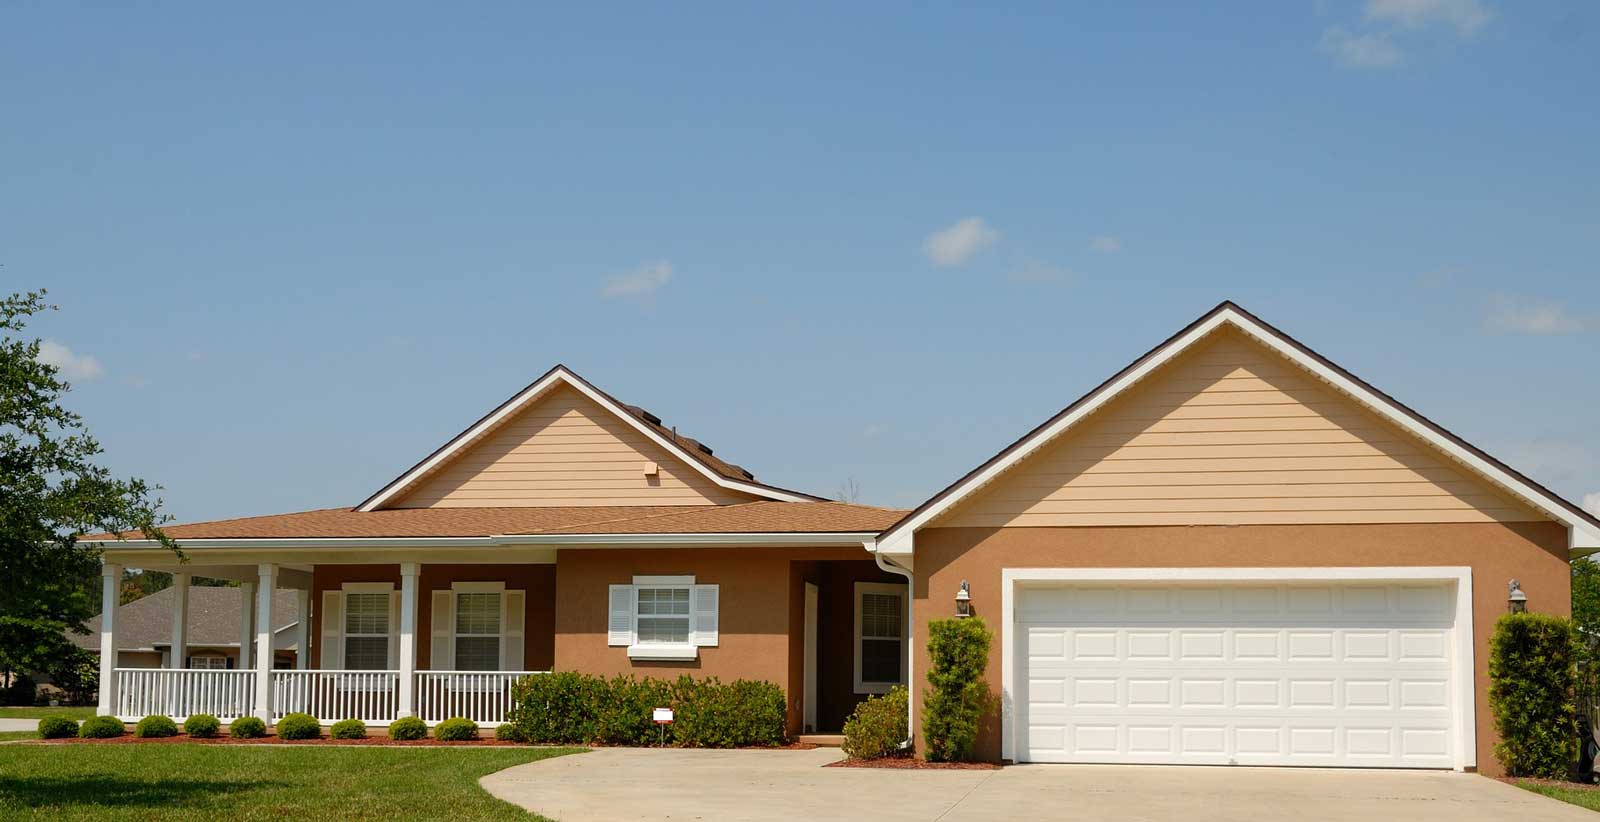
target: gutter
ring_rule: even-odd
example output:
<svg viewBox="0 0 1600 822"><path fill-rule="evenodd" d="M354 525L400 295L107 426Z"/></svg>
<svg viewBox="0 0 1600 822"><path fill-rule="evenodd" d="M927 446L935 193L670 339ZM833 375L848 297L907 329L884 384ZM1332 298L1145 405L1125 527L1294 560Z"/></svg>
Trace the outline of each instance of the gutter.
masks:
<svg viewBox="0 0 1600 822"><path fill-rule="evenodd" d="M882 570L902 576L907 580L908 590L906 600L906 625L905 636L907 652L906 661L907 703L907 738L898 745L899 750L908 750L913 746L915 732L914 715L914 701L911 697L911 684L913 680L914 653L913 630L914 620L912 615L914 578L913 572L878 552L876 540L865 540L862 544L872 555L877 566Z"/></svg>
<svg viewBox="0 0 1600 822"><path fill-rule="evenodd" d="M635 534L578 533L502 535L461 537L200 538L177 538L179 546L196 549L311 549L334 548L409 549L422 548L474 548L516 546L651 546L674 547L737 546L853 546L875 537L877 532L793 532L687 533ZM159 548L161 544L151 539L95 541L89 544L104 550L135 550Z"/></svg>

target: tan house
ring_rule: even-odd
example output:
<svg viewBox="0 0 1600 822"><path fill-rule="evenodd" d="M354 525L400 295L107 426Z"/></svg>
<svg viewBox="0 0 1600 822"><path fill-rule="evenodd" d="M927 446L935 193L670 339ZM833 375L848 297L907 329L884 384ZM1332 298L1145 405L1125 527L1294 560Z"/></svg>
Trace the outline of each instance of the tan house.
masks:
<svg viewBox="0 0 1600 822"><path fill-rule="evenodd" d="M984 757L1016 761L1494 768L1484 658L1493 621L1507 609L1513 579L1533 611L1569 612L1568 555L1600 550L1599 521L1229 302L1222 304L911 512L837 503L766 484L641 409L621 403L561 366L544 375L357 506L172 527L196 574L253 581L262 590L304 590L312 603L310 670L204 672L252 695L251 711L268 718L307 709L324 719L469 716L485 724L503 718L509 681L542 670L760 678L787 689L791 731L838 729L855 702L905 681L921 692L927 621L957 614L957 592L997 633L987 676L1002 708L979 743ZM122 565L176 570L170 556L143 542L107 542L108 597ZM103 672L102 709L137 719L150 700L122 671ZM101 639L114 648L115 609Z"/></svg>

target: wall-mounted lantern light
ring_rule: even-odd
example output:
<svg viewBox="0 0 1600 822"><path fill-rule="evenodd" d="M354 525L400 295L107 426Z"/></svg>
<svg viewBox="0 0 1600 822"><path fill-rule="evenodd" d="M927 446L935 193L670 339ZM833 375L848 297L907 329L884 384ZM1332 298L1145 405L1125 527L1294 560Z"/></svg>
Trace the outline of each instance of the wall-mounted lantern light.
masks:
<svg viewBox="0 0 1600 822"><path fill-rule="evenodd" d="M1526 611L1527 596L1523 591L1518 580L1512 578L1508 585L1508 599L1509 611L1512 613L1522 613Z"/></svg>
<svg viewBox="0 0 1600 822"><path fill-rule="evenodd" d="M960 588L955 598L956 604L956 614L958 618L963 618L972 616L972 606L969 583L964 579L960 584Z"/></svg>

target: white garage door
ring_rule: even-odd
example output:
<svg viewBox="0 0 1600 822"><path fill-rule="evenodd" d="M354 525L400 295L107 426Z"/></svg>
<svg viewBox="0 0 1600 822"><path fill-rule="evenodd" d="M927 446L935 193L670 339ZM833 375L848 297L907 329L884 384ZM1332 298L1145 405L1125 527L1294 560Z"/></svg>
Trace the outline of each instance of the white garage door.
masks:
<svg viewBox="0 0 1600 822"><path fill-rule="evenodd" d="M1020 588L1017 593L1015 642L1018 759L1039 762L1158 763L1390 767L1452 767L1452 629L1454 601L1452 585L1365 583L1343 584L1228 584L1132 585L1124 583Z"/></svg>

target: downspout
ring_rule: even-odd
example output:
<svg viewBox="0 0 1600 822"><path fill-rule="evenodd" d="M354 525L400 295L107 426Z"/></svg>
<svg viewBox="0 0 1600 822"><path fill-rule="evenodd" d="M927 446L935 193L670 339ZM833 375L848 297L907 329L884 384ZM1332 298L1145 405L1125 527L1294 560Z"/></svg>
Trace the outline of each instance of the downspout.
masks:
<svg viewBox="0 0 1600 822"><path fill-rule="evenodd" d="M899 750L906 750L912 748L914 737L914 702L909 688L914 681L913 674L914 656L913 630L914 621L912 616L914 577L913 572L878 553L876 541L863 543L865 548L872 554L877 567L884 571L905 577L907 581L905 642L906 647L907 717L907 738L898 745Z"/></svg>

